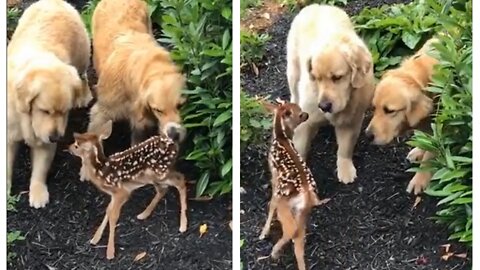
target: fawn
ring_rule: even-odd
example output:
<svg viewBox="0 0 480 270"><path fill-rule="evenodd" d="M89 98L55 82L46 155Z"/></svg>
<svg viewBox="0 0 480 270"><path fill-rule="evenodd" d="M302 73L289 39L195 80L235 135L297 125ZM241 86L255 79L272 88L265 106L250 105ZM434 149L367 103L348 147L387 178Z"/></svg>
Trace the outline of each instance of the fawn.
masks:
<svg viewBox="0 0 480 270"><path fill-rule="evenodd" d="M128 199L132 191L148 184L153 184L157 193L144 211L136 217L141 220L147 219L161 199L166 193L169 186L173 186L178 190L180 197L180 232L185 232L187 227L187 219L186 215L187 205L187 196L186 181L183 174L174 171L173 167L178 151L178 145L168 137L162 134L151 138L124 151L106 157L103 150L102 141L108 138L112 131L112 122L108 121L95 133L74 134L75 142L68 147L70 153L81 158L85 178L91 181L101 191L111 196L111 200L106 210L105 217L89 243L96 245L102 237L105 227L109 222L109 235L106 255L107 259L113 259L115 252L115 228L123 205Z"/></svg>
<svg viewBox="0 0 480 270"><path fill-rule="evenodd" d="M316 191L316 184L311 172L294 147L292 140L294 129L300 124L304 122L308 119L308 114L302 111L298 105L293 103L289 103L281 100L277 100L278 105L273 105L263 100L264 105L269 111L274 113L273 124L273 136L268 158L268 162L271 173L272 195L269 205L268 217L261 234L259 238L263 240L269 232L271 223L275 212L277 212L278 219L282 226L283 235L274 246L271 253L272 258L277 259L282 248L289 240L293 240L294 244L294 250L297 263L298 269L302 270L306 268L304 258L304 251L306 228L306 223L312 208L315 206L323 204L329 201L329 199L319 200Z"/></svg>

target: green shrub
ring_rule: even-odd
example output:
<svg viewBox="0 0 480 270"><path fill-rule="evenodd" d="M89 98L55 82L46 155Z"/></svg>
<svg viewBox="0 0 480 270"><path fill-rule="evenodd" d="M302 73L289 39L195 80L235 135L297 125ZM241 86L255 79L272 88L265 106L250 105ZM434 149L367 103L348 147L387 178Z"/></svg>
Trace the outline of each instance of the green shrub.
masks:
<svg viewBox="0 0 480 270"><path fill-rule="evenodd" d="M25 239L25 237L21 235L21 231L8 231L7 234L7 262L11 263L12 260L16 257L16 253L10 251L11 247L13 246L16 241L20 241ZM7 198L7 212L16 212L16 204L19 200L19 196L12 196L8 195Z"/></svg>
<svg viewBox="0 0 480 270"><path fill-rule="evenodd" d="M437 21L444 26L444 35L440 35L441 44L436 45L435 55L440 61L435 73L429 90L437 95L439 100L434 122L432 126L433 134L427 134L420 132L416 132L410 144L435 153L435 159L426 164L422 164L422 170L430 170L433 174L432 181L426 192L429 195L441 198L438 204L439 210L435 218L438 222L447 224L453 232L450 237L471 246L472 240L472 0L467 1L449 2L439 11ZM415 167L415 171L421 170Z"/></svg>
<svg viewBox="0 0 480 270"><path fill-rule="evenodd" d="M242 152L248 144L253 144L258 143L271 128L272 122L270 118L266 116L266 111L257 100L249 96L241 89L240 98L240 107L241 111L240 126L241 152Z"/></svg>
<svg viewBox="0 0 480 270"><path fill-rule="evenodd" d="M8 8L7 13L7 37L9 38L13 33L17 25L19 17L20 17L21 13L20 9L19 9L15 7L13 8Z"/></svg>
<svg viewBox="0 0 480 270"><path fill-rule="evenodd" d="M86 26L88 32L91 36L91 21L93 14L95 8L100 1L101 0L89 0L85 6L83 8L81 14L81 16Z"/></svg>
<svg viewBox="0 0 480 270"><path fill-rule="evenodd" d="M420 48L423 43L434 33L435 27L439 26L436 11L432 10L430 1L414 1L408 4L385 5L379 8L367 8L362 10L361 13L353 17L354 22L359 33L365 41L371 52L375 66L375 71L378 78L385 70L398 66L404 56L409 55Z"/></svg>
<svg viewBox="0 0 480 270"><path fill-rule="evenodd" d="M241 50L241 66L250 65L260 62L263 59L265 50L265 44L272 38L268 34L264 33L263 34L259 34L252 32L241 30L240 34Z"/></svg>
<svg viewBox="0 0 480 270"><path fill-rule="evenodd" d="M207 193L211 195L229 193L232 187L232 161L231 154L232 142L232 82L231 78L232 72L232 0L217 1L203 0L186 1L182 0L156 0L150 2L153 22L160 23L162 35L159 41L171 48L171 55L175 62L181 65L188 81L186 93L188 101L182 110L184 123L189 132L187 140L185 160L192 162L201 171L201 175L197 182L196 191L197 196Z"/></svg>

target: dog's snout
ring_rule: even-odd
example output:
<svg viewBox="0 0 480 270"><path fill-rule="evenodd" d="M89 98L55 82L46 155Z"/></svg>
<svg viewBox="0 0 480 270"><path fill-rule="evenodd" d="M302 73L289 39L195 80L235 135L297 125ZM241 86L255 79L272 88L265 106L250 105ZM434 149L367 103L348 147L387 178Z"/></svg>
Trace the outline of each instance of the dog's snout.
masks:
<svg viewBox="0 0 480 270"><path fill-rule="evenodd" d="M328 101L322 101L321 103L320 101L319 107L323 112L330 113L332 110L332 103Z"/></svg>
<svg viewBox="0 0 480 270"><path fill-rule="evenodd" d="M59 141L61 137L62 136L60 136L56 133L54 134L53 134L49 136L49 140L51 143L55 143L59 142Z"/></svg>
<svg viewBox="0 0 480 270"><path fill-rule="evenodd" d="M173 141L177 141L178 142L180 138L180 133L176 127L170 127L167 131L167 136L173 140Z"/></svg>

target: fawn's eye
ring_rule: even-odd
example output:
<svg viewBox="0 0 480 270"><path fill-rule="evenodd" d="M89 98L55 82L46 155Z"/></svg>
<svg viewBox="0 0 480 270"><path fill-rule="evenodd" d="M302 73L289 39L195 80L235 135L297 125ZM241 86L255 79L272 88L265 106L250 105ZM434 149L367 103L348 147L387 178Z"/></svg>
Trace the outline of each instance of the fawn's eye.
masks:
<svg viewBox="0 0 480 270"><path fill-rule="evenodd" d="M183 104L184 103L179 103L178 105L177 103L176 109L179 110L180 110Z"/></svg>
<svg viewBox="0 0 480 270"><path fill-rule="evenodd" d="M393 110L392 110L387 107L384 107L383 109L386 115L387 114L391 114L397 111Z"/></svg>
<svg viewBox="0 0 480 270"><path fill-rule="evenodd" d="M336 82L343 78L343 76L341 75L332 75L331 80L332 78L332 81Z"/></svg>

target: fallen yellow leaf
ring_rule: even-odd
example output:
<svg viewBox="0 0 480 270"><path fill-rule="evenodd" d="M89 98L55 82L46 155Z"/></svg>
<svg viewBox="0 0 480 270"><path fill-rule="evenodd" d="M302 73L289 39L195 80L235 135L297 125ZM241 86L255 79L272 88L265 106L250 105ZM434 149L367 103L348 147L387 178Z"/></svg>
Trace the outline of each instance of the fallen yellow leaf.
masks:
<svg viewBox="0 0 480 270"><path fill-rule="evenodd" d="M203 224L199 227L200 237L201 237L206 233L208 228L207 224Z"/></svg>
<svg viewBox="0 0 480 270"><path fill-rule="evenodd" d="M135 259L134 257L134 262L136 262L142 259L146 256L147 253L144 251L136 255Z"/></svg>

